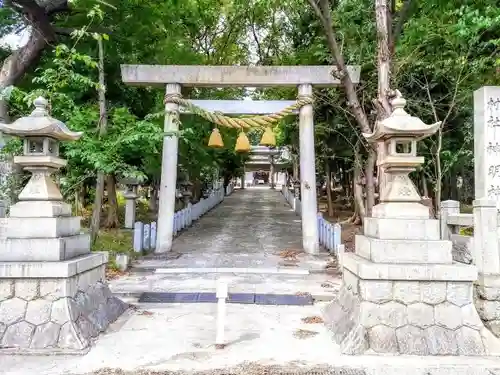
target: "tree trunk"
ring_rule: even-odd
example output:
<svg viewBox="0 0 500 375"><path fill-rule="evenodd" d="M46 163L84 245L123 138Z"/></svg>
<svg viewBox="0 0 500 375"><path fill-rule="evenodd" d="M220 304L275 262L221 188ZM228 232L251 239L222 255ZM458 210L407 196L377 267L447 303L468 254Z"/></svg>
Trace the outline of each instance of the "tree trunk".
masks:
<svg viewBox="0 0 500 375"><path fill-rule="evenodd" d="M355 152L353 186L355 209L359 217L354 221L357 223L362 221L366 215L366 211L364 203L363 195L362 178L362 165L359 144L357 144Z"/></svg>
<svg viewBox="0 0 500 375"><path fill-rule="evenodd" d="M378 54L377 58L378 78L377 118L378 121L385 119L391 114L392 109L388 99L390 91L390 80L391 54L389 46L389 29L390 25L388 16L390 15L387 0L375 0L375 13L377 33L377 46ZM384 190L387 184L387 177L384 168L380 166L378 168L379 192L379 196L382 196ZM384 142L379 142L377 145L378 161L385 157ZM369 215L372 209L368 207Z"/></svg>
<svg viewBox="0 0 500 375"><path fill-rule="evenodd" d="M156 185L152 185L151 188L149 200L149 210L152 212L157 212L158 210L158 204L157 206L158 200L158 190Z"/></svg>
<svg viewBox="0 0 500 375"><path fill-rule="evenodd" d="M118 228L119 226L118 209L118 205L116 189L116 180L114 175L106 175L106 186L108 202L108 206L107 215L104 226L107 228Z"/></svg>
<svg viewBox="0 0 500 375"><path fill-rule="evenodd" d="M366 197L366 214L369 218L372 213L372 209L375 204L375 180L374 176L377 156L376 149L373 147L369 147L369 152L365 168L366 183L365 187Z"/></svg>
<svg viewBox="0 0 500 375"><path fill-rule="evenodd" d="M333 207L332 192L331 187L331 177L330 164L328 159L325 163L326 183L327 204L328 208L328 215L329 217L333 217L334 212Z"/></svg>
<svg viewBox="0 0 500 375"><path fill-rule="evenodd" d="M429 192L428 188L427 179L425 175L424 171L422 171L421 176L422 176L421 180L422 186L422 192L424 197L429 197Z"/></svg>
<svg viewBox="0 0 500 375"><path fill-rule="evenodd" d="M68 10L67 0L53 0L40 2L35 0L25 0L21 1L17 1L15 6L6 2L5 6L10 6L13 11L17 13L23 18L26 25L31 27L29 39L26 44L10 54L3 62L0 72L0 94L8 87L16 84L39 59L44 49L56 40L56 35L50 20L49 15ZM2 95L0 95L0 122L10 123L8 111L8 99Z"/></svg>
<svg viewBox="0 0 500 375"><path fill-rule="evenodd" d="M107 128L107 116L105 92L104 60L104 51L102 39L98 38L99 62L98 66L99 76L99 90L98 88L99 98L100 119L98 125L100 137L106 134ZM97 179L95 197L93 208L91 224L90 229L91 243L94 244L97 238L100 226L100 222L105 179L104 173L102 171L98 171L97 175Z"/></svg>
<svg viewBox="0 0 500 375"><path fill-rule="evenodd" d="M300 176L299 175L299 168L298 157L297 155L293 155L292 157L293 163L293 177L294 181L298 180Z"/></svg>

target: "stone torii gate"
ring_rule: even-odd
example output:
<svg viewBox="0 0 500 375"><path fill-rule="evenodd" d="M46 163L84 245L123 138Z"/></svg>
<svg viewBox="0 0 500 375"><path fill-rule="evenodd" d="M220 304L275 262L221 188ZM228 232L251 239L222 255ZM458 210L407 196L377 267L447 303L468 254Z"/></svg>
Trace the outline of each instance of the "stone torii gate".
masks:
<svg viewBox="0 0 500 375"><path fill-rule="evenodd" d="M127 84L142 86L165 86L166 95L181 97L181 86L192 87L298 87L298 96L302 98L312 98L313 86L322 87L332 87L340 85L340 81L332 74L333 67L327 66L200 66L121 65L122 81ZM303 247L307 253L314 254L319 252L317 218L317 208L314 139L313 105L304 105L299 111L300 160L302 201L302 225ZM178 155L178 136L164 136L162 160L156 252L163 253L172 250L173 232L173 224ZM165 108L164 132L178 131L178 124L175 120L180 114L179 104L167 102ZM354 83L359 83L360 67L348 67L348 74Z"/></svg>

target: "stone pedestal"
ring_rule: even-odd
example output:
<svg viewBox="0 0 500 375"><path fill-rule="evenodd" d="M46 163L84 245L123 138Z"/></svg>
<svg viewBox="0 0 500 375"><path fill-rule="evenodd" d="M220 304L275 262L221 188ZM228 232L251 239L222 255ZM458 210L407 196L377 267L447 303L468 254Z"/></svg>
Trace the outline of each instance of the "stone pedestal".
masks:
<svg viewBox="0 0 500 375"><path fill-rule="evenodd" d="M378 225L376 238L368 236L376 234L365 229L365 234L356 237L356 253L346 253L343 257L343 282L338 299L326 307L324 313L327 324L344 354L381 353L396 353L418 355L491 355L500 353L499 342L483 324L473 302L473 282L478 277L475 266L451 263L451 242L439 240L439 226L437 220L411 220L397 219L385 229ZM421 240L397 238L393 234L400 233L401 237L406 233L414 233L418 224L423 231ZM407 231L399 231L404 226Z"/></svg>
<svg viewBox="0 0 500 375"><path fill-rule="evenodd" d="M92 341L126 310L127 305L112 295L105 281L105 266L107 262L107 253L94 253L59 262L0 262L0 354L5 352L38 353L79 352L88 348Z"/></svg>
<svg viewBox="0 0 500 375"><path fill-rule="evenodd" d="M0 245L0 352L41 352L80 351L88 348L92 340L127 309L127 305L113 296L105 282L105 268L107 261L107 253L90 253L89 235L80 233L80 218L70 216L70 206L62 202L22 201L11 207L11 217L5 220L5 238Z"/></svg>

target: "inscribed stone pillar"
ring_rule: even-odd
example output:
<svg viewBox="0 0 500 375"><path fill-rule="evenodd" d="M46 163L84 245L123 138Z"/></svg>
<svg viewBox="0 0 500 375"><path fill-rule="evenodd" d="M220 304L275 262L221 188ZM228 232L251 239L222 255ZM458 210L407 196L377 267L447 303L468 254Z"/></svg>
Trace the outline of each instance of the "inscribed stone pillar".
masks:
<svg viewBox="0 0 500 375"><path fill-rule="evenodd" d="M500 209L500 87L486 86L474 91L474 136L475 186L474 217L474 262L478 266L479 276L476 285L477 296L476 303L480 316L495 335L500 336L500 255L498 219L498 209Z"/></svg>
<svg viewBox="0 0 500 375"><path fill-rule="evenodd" d="M318 225L317 218L316 174L315 167L315 152L314 133L313 106L310 104L301 107L299 114L300 173L301 185L301 211L302 227L303 247L305 251L310 254L315 254L319 253ZM312 97L312 85L306 84L298 86L298 91L299 97Z"/></svg>
<svg viewBox="0 0 500 375"><path fill-rule="evenodd" d="M177 173L178 149L178 136L175 134L164 135L162 156L161 179L159 194L159 204L157 234L157 241L155 253L162 253L171 251L173 238L173 229L175 209L175 200ZM165 110L164 131L169 133L178 131L178 126L179 108L178 104L167 102L165 105ZM174 83L170 83L166 85L166 95L180 96L181 90L181 85Z"/></svg>
<svg viewBox="0 0 500 375"><path fill-rule="evenodd" d="M487 86L479 89L474 92L474 164L475 198L478 199L486 198L495 201L498 209L500 209L500 87Z"/></svg>
<svg viewBox="0 0 500 375"><path fill-rule="evenodd" d="M138 196L137 195L133 190L129 189L126 189L128 190L124 193L125 203L125 228L128 229L133 229L134 227L136 215L136 200Z"/></svg>

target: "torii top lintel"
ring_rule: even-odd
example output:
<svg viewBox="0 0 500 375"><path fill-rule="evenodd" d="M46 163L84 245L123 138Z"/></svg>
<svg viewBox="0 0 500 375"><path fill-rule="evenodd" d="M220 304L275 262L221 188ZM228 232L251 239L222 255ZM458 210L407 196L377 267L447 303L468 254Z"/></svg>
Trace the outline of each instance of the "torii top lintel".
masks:
<svg viewBox="0 0 500 375"><path fill-rule="evenodd" d="M153 86L164 85L168 83L177 83L189 87L263 87L282 86L295 87L302 84L309 84L319 87L330 87L340 85L340 80L331 72L335 72L336 68L331 66L213 66L191 65L121 65L122 79L124 83L141 86ZM351 79L354 83L359 83L360 71L360 66L348 66L348 72Z"/></svg>

